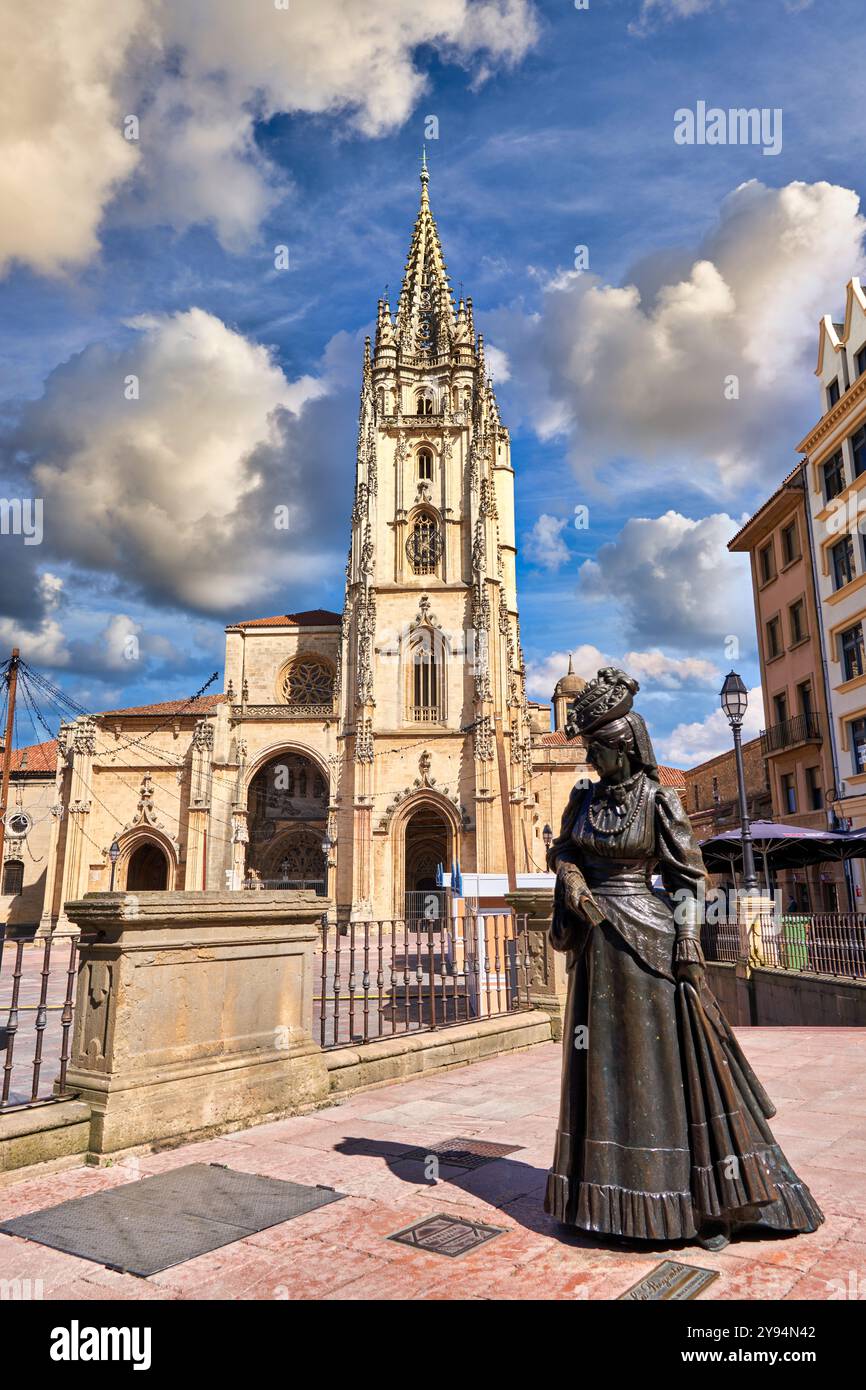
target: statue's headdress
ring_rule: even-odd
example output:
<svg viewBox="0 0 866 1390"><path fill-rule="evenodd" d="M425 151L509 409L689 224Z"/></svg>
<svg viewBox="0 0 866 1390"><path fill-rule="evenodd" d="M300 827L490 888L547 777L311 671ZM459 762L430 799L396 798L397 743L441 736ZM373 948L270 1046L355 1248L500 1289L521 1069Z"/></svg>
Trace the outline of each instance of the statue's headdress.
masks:
<svg viewBox="0 0 866 1390"><path fill-rule="evenodd" d="M599 670L596 679L588 683L573 702L566 723L567 737L590 734L602 726L625 716L632 708L634 694L639 690L639 683L621 670L611 667Z"/></svg>

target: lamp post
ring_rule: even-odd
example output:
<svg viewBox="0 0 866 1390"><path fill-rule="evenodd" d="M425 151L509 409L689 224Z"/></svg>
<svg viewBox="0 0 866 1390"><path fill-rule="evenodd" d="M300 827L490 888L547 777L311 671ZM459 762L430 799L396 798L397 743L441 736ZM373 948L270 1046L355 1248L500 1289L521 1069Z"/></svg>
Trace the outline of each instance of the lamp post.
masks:
<svg viewBox="0 0 866 1390"><path fill-rule="evenodd" d="M748 692L740 675L732 670L726 677L720 695L721 706L731 726L734 743L741 828L742 860L743 864L742 881L747 893L756 893L758 886L747 805L741 733L743 720L748 704Z"/></svg>
<svg viewBox="0 0 866 1390"><path fill-rule="evenodd" d="M117 861L120 855L120 847L116 839L114 839L108 852L108 856L110 863L110 884L109 891L113 893L114 889L116 867Z"/></svg>
<svg viewBox="0 0 866 1390"><path fill-rule="evenodd" d="M321 845L324 862L324 874L323 895L327 897L328 893L328 876L330 864L330 853L334 843L327 830L326 831Z"/></svg>
<svg viewBox="0 0 866 1390"><path fill-rule="evenodd" d="M543 828L542 836L546 852L549 852L553 839L553 832L549 823L546 823Z"/></svg>

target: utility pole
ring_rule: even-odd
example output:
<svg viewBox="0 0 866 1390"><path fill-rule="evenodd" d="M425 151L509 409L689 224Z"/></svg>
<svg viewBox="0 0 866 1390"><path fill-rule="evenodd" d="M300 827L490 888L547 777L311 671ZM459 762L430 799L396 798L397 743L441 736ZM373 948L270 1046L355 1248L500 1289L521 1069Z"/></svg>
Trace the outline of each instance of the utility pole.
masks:
<svg viewBox="0 0 866 1390"><path fill-rule="evenodd" d="M15 706L20 653L17 647L13 649L6 676L8 687L8 699L2 769L2 781L0 781L0 875L2 875L3 857L5 834L5 818L9 801L9 789L10 785Z"/></svg>

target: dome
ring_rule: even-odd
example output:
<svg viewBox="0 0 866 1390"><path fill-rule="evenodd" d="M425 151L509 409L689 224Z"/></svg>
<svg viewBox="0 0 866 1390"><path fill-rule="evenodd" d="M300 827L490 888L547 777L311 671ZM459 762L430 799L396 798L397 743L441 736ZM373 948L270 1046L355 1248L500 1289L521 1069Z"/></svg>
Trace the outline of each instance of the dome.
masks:
<svg viewBox="0 0 866 1390"><path fill-rule="evenodd" d="M575 674L573 670L573 664L571 654L569 654L569 664L567 674L558 681L555 689L554 696L571 695L577 695L585 688L587 683L585 679Z"/></svg>

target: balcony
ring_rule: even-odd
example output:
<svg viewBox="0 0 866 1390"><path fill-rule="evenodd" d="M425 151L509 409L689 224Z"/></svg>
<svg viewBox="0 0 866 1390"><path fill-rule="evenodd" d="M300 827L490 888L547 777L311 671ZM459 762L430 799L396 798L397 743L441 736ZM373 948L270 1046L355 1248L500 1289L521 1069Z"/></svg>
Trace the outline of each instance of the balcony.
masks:
<svg viewBox="0 0 866 1390"><path fill-rule="evenodd" d="M815 712L794 716L762 731L760 735L762 752L765 756L769 754L778 752L802 743L822 743L822 736L819 715Z"/></svg>

